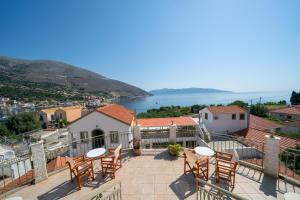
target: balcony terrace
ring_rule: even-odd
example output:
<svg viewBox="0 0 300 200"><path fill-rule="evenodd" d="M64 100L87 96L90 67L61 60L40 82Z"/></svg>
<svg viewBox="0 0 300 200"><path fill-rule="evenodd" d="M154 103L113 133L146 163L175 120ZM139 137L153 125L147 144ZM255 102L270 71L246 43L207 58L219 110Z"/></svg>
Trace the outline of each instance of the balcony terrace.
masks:
<svg viewBox="0 0 300 200"><path fill-rule="evenodd" d="M121 181L121 193L122 199L126 200L143 199L143 200L152 199L196 199L197 193L197 189L195 179L191 174L183 175L183 159L181 155L177 159L170 156L167 151L155 151L156 155L138 156L134 157L129 153L123 154L123 167L117 171L115 181L108 178L103 178L99 170L96 170L96 177L94 181L84 181L82 189L78 190L75 181L70 183L70 177L68 169L63 170L51 176L46 180L34 185L24 187L9 196L21 196L24 200L45 199L84 199L92 193L97 192L98 189L117 181ZM214 172L214 158L211 158L209 169L209 182L214 184L247 199L283 199L283 194L287 192L300 193L300 188L290 184L282 180L272 178L259 171L240 165L238 166L236 178L236 185L234 189L228 188L227 183L223 182L216 184Z"/></svg>

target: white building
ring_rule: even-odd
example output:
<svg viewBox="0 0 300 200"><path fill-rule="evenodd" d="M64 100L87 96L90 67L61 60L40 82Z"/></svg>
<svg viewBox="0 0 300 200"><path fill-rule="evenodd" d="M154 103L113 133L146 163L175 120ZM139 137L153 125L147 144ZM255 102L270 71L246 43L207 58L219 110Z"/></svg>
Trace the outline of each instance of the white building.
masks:
<svg viewBox="0 0 300 200"><path fill-rule="evenodd" d="M246 129L248 126L248 117L247 110L237 106L211 106L203 109L199 111L200 125L205 125L206 128L209 132L214 133L232 133L241 130Z"/></svg>
<svg viewBox="0 0 300 200"><path fill-rule="evenodd" d="M111 104L101 107L77 120L72 123L68 126L70 135L70 139L73 143L73 148L77 150L84 147L78 146L78 144L83 145L81 144L87 143L83 146L88 146L89 149L101 147L105 146L107 148L117 146L120 144L124 147L128 146L130 140L132 140L131 126L134 119L134 113L133 111L116 104Z"/></svg>

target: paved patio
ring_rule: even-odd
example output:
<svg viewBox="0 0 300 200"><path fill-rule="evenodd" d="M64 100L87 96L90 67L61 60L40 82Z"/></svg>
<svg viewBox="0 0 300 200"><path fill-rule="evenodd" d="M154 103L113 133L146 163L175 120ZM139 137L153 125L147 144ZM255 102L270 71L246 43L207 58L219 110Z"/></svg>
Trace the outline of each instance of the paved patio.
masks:
<svg viewBox="0 0 300 200"><path fill-rule="evenodd" d="M124 200L133 200L137 199L141 200L154 199L160 200L161 199L195 199L195 183L193 175L183 175L183 158L175 159L169 156L167 152L163 152L155 155L133 157L129 156L125 157L123 167L117 171L117 180L121 180L122 184L122 196ZM86 195L93 191L102 185L110 181L110 178L103 179L98 170L96 173L96 179L92 182L84 182L82 190L77 189L75 181L71 183L69 179L69 171L66 170L51 176L46 180L33 186L27 186L10 196L21 196L24 200L45 199L81 199ZM283 199L283 194L287 192L293 192L300 193L300 188L296 187L281 180L277 180L266 176L262 173L243 166L239 166L236 178L236 187L231 191L249 199ZM210 182L214 183L214 175L213 158L210 167ZM228 189L224 182L219 185Z"/></svg>

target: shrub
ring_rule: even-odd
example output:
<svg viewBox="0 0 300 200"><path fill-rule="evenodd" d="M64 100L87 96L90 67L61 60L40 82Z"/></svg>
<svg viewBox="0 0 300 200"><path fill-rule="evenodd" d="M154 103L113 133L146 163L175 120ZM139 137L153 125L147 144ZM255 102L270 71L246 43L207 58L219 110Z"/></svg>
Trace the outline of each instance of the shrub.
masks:
<svg viewBox="0 0 300 200"><path fill-rule="evenodd" d="M174 156L179 156L179 154L181 150L181 145L179 144L169 144L168 149L170 154Z"/></svg>

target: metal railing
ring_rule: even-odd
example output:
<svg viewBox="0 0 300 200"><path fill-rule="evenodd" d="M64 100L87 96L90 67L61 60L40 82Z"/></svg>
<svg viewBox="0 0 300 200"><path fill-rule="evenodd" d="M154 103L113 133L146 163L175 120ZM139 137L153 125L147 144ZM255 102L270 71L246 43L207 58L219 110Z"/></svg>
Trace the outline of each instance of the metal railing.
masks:
<svg viewBox="0 0 300 200"><path fill-rule="evenodd" d="M141 138L144 139L156 139L167 138L167 140L170 136L169 130L144 130L146 131L141 131Z"/></svg>
<svg viewBox="0 0 300 200"><path fill-rule="evenodd" d="M34 181L34 176L32 164L30 158L31 160L31 156L32 155L28 154L26 155L22 155L22 157L15 157L8 159L3 159L5 158L0 159L0 195L11 190Z"/></svg>
<svg viewBox="0 0 300 200"><path fill-rule="evenodd" d="M62 143L55 148L45 149L45 153L47 165L47 171L52 172L66 167L66 163L69 157L74 157L80 155L86 155L87 152L93 149L102 147L106 148L111 148L116 147L120 144L122 144L122 148L130 148L130 144L129 141L132 140L132 132L123 132L118 134L118 138L111 138L110 135L106 136L102 135L80 140L74 140L66 143Z"/></svg>
<svg viewBox="0 0 300 200"><path fill-rule="evenodd" d="M264 152L264 143L262 142L253 141L243 138L233 137L235 136L224 134L211 134L210 142L208 142L208 146L213 149L213 150L218 151L228 152L233 154L237 160L245 162L256 165L260 167L263 167Z"/></svg>
<svg viewBox="0 0 300 200"><path fill-rule="evenodd" d="M297 148L285 148L281 147L280 149L279 160L279 174L293 178L299 181L300 181L300 146L295 147Z"/></svg>
<svg viewBox="0 0 300 200"><path fill-rule="evenodd" d="M199 131L195 130L182 129L178 129L176 132L176 138L181 138L185 137L183 138L189 137L194 138Z"/></svg>
<svg viewBox="0 0 300 200"><path fill-rule="evenodd" d="M196 199L199 200L213 200L228 199L243 200L247 200L247 198L245 198L239 195L233 193L229 191L215 185L207 182L198 178L196 180Z"/></svg>
<svg viewBox="0 0 300 200"><path fill-rule="evenodd" d="M100 187L94 191L90 194L82 198L84 200L122 200L121 186L121 182L119 181L112 181Z"/></svg>

